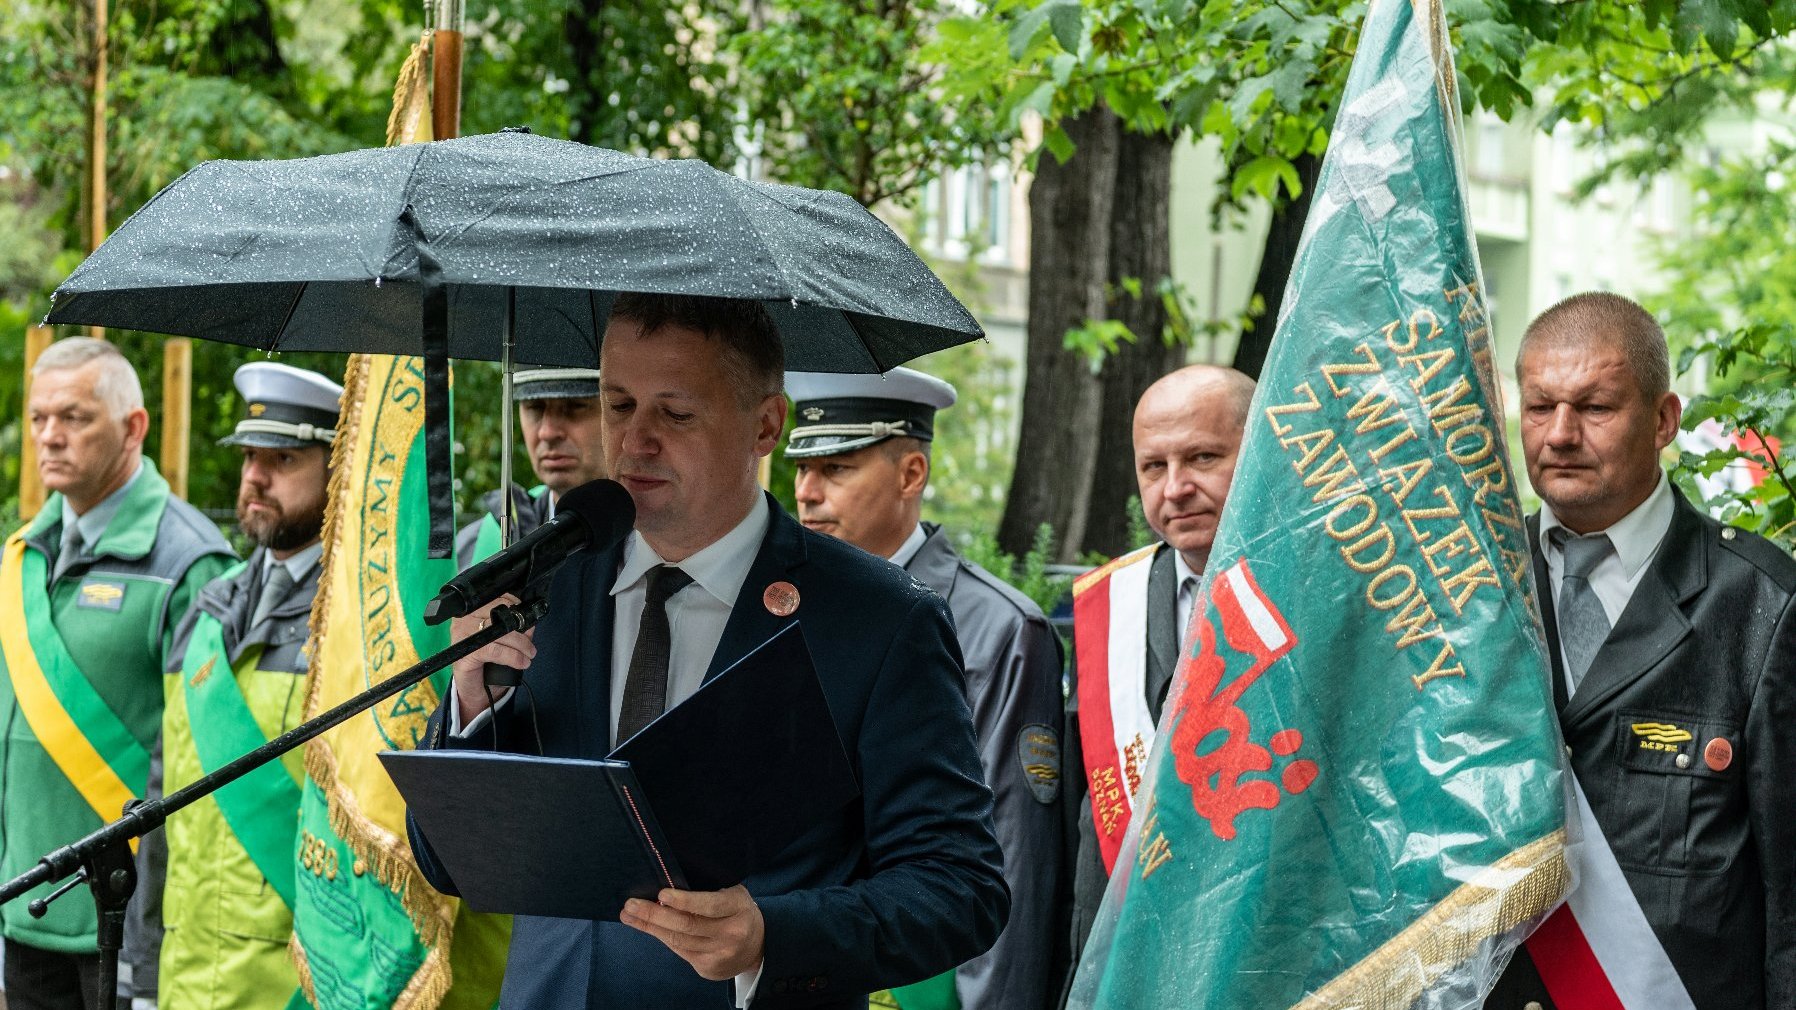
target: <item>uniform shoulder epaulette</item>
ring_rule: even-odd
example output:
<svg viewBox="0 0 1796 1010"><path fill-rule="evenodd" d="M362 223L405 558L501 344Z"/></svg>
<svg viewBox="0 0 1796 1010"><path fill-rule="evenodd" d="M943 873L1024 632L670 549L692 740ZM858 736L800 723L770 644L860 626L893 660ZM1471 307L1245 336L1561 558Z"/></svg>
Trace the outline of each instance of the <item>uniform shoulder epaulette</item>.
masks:
<svg viewBox="0 0 1796 1010"><path fill-rule="evenodd" d="M959 565L968 576L981 582L994 590L1015 608L1019 616L1025 619L1045 620L1042 610L1033 600L1018 589L981 566L964 558L959 558Z"/></svg>
<svg viewBox="0 0 1796 1010"><path fill-rule="evenodd" d="M1160 545L1156 543L1135 550L1118 557L1076 579L1073 588L1074 596L1079 595L1119 570L1140 562L1150 560Z"/></svg>
<svg viewBox="0 0 1796 1010"><path fill-rule="evenodd" d="M1761 535L1722 524L1717 535L1720 546L1756 567L1786 591L1796 590L1796 559L1775 543Z"/></svg>

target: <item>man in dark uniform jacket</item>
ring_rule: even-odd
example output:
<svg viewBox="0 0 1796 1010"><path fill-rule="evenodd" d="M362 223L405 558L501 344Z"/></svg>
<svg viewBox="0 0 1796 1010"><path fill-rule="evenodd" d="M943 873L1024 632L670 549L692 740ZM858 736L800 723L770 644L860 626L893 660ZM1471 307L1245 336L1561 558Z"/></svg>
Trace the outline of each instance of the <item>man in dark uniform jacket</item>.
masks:
<svg viewBox="0 0 1796 1010"><path fill-rule="evenodd" d="M513 378L513 399L518 403L519 430L540 484L527 490L514 484L511 495L517 528L513 537L524 536L554 516L555 501L567 491L604 475L603 447L600 427L599 370L578 368L541 368L517 371ZM459 531L456 544L458 566L464 568L493 554L503 543L500 520L504 502L497 488L481 498L485 514Z"/></svg>
<svg viewBox="0 0 1796 1010"><path fill-rule="evenodd" d="M861 795L739 885L715 893L662 889L655 902L632 899L614 922L516 916L503 994L505 1006L549 1010L620 1007L719 1010L734 1006L864 1008L869 992L934 976L989 949L1005 922L1008 901L949 616L940 598L884 562L800 526L756 486L757 461L776 447L785 417L783 350L771 319L757 302L625 295L616 299L601 351L607 469L636 504L635 531L618 547L574 557L553 577L548 613L532 634L511 634L456 664L454 688L433 720L429 740L444 747L534 751L539 740L549 756L600 757L795 618L802 627ZM481 669L489 661L527 670L524 690L490 702ZM450 894L455 885L413 824L412 845L427 879Z"/></svg>
<svg viewBox="0 0 1796 1010"><path fill-rule="evenodd" d="M1758 536L1721 525L1691 506L1660 469L1659 456L1677 432L1682 405L1671 391L1665 337L1652 317L1631 300L1590 292L1560 302L1529 325L1518 354L1522 437L1530 480L1544 507L1529 523L1560 721L1573 771L1591 815L1586 831L1599 833L1620 873L1611 893L1592 890L1599 875L1586 871L1582 898L1615 915L1578 914L1584 932L1645 917L1638 936L1587 936L1591 950L1628 946L1646 954L1602 965L1625 1005L1706 1010L1778 1010L1796 1006L1796 680L1796 562ZM1578 1007L1551 994L1566 946L1543 929L1516 958L1485 1005L1495 1010Z"/></svg>
<svg viewBox="0 0 1796 1010"><path fill-rule="evenodd" d="M954 387L940 379L904 367L881 375L792 372L786 379L798 418L785 452L796 464L795 497L799 520L808 528L831 535L900 566L948 601L965 664L967 687L985 775L995 794L994 821L1012 897L1010 923L991 951L932 984L953 992L964 1010L1041 1010L1057 989L1049 971L1054 952L1063 848L1059 824L1062 650L1059 640L1037 605L1008 584L958 555L940 526L919 521L931 469L929 455L936 411L954 404ZM910 1005L903 990L893 995L901 1007Z"/></svg>

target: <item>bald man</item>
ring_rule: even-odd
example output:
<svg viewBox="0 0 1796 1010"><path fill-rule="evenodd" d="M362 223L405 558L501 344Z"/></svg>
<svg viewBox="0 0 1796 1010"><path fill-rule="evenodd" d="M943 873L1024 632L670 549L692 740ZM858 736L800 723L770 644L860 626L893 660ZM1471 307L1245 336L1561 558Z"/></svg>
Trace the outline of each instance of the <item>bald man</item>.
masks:
<svg viewBox="0 0 1796 1010"><path fill-rule="evenodd" d="M1069 748L1078 756L1066 766L1085 768L1086 796L1080 806L1071 931L1072 965L1076 967L1128 823L1131 805L1176 665L1179 645L1193 608L1197 584L1207 562L1233 475L1255 384L1248 376L1231 368L1193 364L1160 378L1144 392L1135 409L1132 437L1136 477L1146 521L1161 541L1123 556L1080 578L1074 588L1074 641L1078 679L1066 722Z"/></svg>

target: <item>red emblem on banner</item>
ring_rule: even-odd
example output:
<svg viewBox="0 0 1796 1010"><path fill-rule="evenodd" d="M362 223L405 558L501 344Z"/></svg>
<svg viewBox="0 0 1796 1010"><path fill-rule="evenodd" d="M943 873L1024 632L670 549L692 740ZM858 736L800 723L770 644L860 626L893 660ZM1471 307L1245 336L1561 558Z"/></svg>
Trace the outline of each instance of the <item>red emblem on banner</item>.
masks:
<svg viewBox="0 0 1796 1010"><path fill-rule="evenodd" d="M1301 732L1293 728L1274 732L1264 745L1254 741L1248 715L1236 702L1273 664L1292 649L1298 640L1283 617L1259 588L1244 561L1221 573L1210 585L1210 599L1199 598L1193 615L1197 636L1196 649L1184 659L1173 730L1174 767L1180 779L1191 787L1194 810L1209 821L1215 836L1228 841L1236 837L1235 818L1249 809L1273 809L1286 793L1297 794L1309 788L1321 771L1314 761L1294 757L1304 742ZM1220 617L1223 638L1231 651L1227 658L1219 651L1214 617ZM1275 755L1289 759L1276 779L1270 777Z"/></svg>

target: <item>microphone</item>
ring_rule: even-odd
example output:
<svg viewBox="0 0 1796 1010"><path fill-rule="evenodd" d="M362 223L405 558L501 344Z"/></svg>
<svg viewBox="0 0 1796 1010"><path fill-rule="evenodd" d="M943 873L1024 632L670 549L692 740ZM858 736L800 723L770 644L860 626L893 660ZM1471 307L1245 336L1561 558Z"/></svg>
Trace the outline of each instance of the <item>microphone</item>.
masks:
<svg viewBox="0 0 1796 1010"><path fill-rule="evenodd" d="M546 576L575 553L583 549L605 550L621 541L634 528L635 506L628 492L613 480L597 479L572 489L556 500L556 516L516 542L451 579L424 609L424 622L431 625L470 613L504 593L517 590Z"/></svg>

